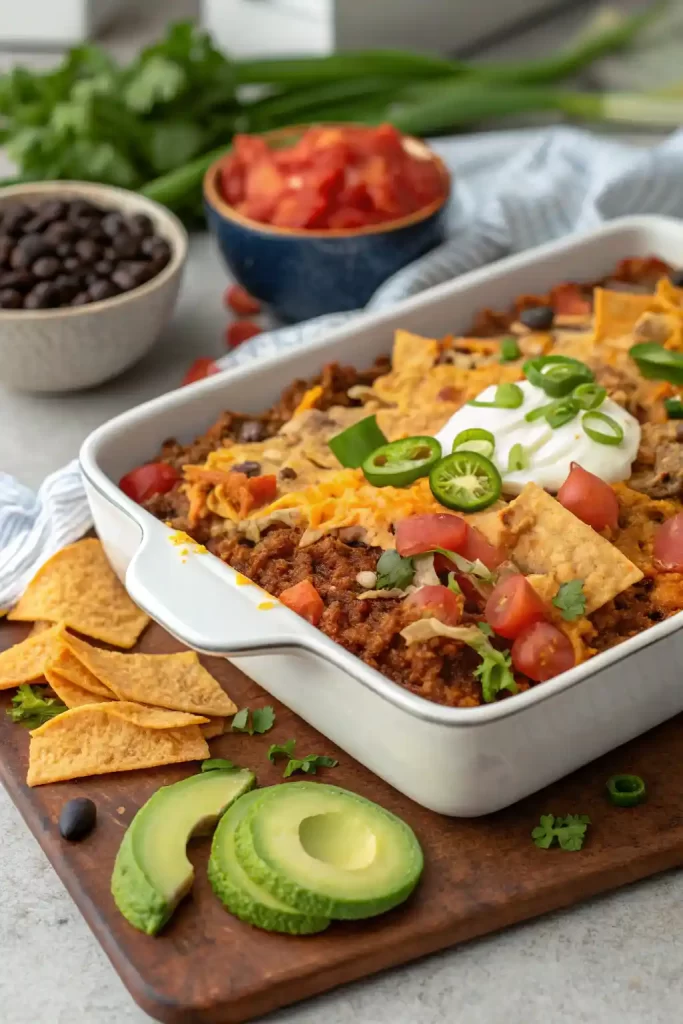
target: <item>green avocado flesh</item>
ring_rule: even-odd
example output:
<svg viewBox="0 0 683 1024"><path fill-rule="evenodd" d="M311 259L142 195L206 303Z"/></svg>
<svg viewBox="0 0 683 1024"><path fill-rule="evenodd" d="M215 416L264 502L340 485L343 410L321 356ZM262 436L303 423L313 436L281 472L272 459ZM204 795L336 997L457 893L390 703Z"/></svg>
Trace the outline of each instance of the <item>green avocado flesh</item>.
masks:
<svg viewBox="0 0 683 1024"><path fill-rule="evenodd" d="M186 847L191 835L209 834L225 810L255 784L255 776L247 770L215 770L192 776L173 785L159 789L138 811L125 834L115 862L111 886L116 905L125 918L135 927L150 935L156 934L169 919L178 904L192 886L194 871L186 853Z"/></svg>
<svg viewBox="0 0 683 1024"><path fill-rule="evenodd" d="M265 791L257 790L246 794L236 801L223 816L214 835L208 870L209 879L215 893L229 911L245 922L266 930L294 934L310 934L324 930L330 923L328 918L302 914L278 899L252 881L240 865L235 856L234 839L236 829Z"/></svg>
<svg viewBox="0 0 683 1024"><path fill-rule="evenodd" d="M235 851L240 865L251 880L278 900L306 915L339 919L359 919L380 914L403 902L416 886L423 868L423 855L417 839L407 824L377 805L343 789L318 783L300 782L262 789L235 830Z"/></svg>

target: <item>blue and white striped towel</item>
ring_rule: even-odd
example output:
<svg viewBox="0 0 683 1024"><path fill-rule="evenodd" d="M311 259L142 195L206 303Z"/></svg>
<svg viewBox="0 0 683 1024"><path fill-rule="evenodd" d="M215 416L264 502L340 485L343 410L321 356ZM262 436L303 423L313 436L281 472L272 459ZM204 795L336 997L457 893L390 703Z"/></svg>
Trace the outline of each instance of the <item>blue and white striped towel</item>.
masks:
<svg viewBox="0 0 683 1024"><path fill-rule="evenodd" d="M400 299L499 258L574 231L587 230L610 218L643 212L683 217L683 130L656 147L643 149L599 138L572 128L495 133L436 141L435 145L452 171L456 187L450 215L448 241L386 282L370 301L369 309L385 308ZM76 461L46 479L37 496L0 472L0 610L14 602L39 565L57 549L81 536L90 526L90 519ZM304 347L356 314L337 314L263 334L220 361L224 368L287 349Z"/></svg>

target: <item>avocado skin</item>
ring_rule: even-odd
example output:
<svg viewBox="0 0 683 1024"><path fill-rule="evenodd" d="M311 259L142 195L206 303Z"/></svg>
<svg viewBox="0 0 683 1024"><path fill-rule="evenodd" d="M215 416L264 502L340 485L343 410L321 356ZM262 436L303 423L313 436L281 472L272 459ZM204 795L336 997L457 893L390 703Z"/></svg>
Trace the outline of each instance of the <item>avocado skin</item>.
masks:
<svg viewBox="0 0 683 1024"><path fill-rule="evenodd" d="M308 916L322 916L338 920L355 920L379 915L403 903L411 894L419 882L424 863L422 851L416 839L414 847L415 861L413 874L404 885L377 899L364 901L359 905L307 890L278 871L271 868L260 856L256 847L251 824L262 811L267 800L274 798L266 796L257 802L237 828L234 841L237 858L244 870L255 883L261 886L276 898ZM376 812L413 834L408 825L399 818L377 804L373 804ZM324 786L330 790L335 790L346 797L371 803L351 792L338 787ZM287 788L290 792L295 789L305 790L320 783L288 783ZM263 794L271 794L276 787L269 787Z"/></svg>
<svg viewBox="0 0 683 1024"><path fill-rule="evenodd" d="M111 885L112 894L117 907L130 924L149 935L156 935L169 919L175 909L175 905L169 905L153 887L135 861L132 850L132 833L130 827L125 834L116 858Z"/></svg>

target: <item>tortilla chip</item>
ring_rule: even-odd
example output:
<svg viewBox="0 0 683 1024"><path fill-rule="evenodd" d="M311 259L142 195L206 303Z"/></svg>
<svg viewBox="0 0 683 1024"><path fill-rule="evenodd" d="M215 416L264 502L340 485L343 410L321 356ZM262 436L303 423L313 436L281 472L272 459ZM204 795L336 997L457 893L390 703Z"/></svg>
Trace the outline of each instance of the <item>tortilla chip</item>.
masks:
<svg viewBox="0 0 683 1024"><path fill-rule="evenodd" d="M17 605L8 615L8 620L19 621L49 620L62 623L78 632L122 648L131 648L149 621L148 616L133 603L108 562L99 539L89 538L63 548L42 565L34 577Z"/></svg>
<svg viewBox="0 0 683 1024"><path fill-rule="evenodd" d="M59 674L63 679L82 690L88 692L102 700L114 700L118 697L88 669L76 656L67 645L68 635L62 630L60 634L48 667Z"/></svg>
<svg viewBox="0 0 683 1024"><path fill-rule="evenodd" d="M216 717L210 719L207 723L200 726L201 731L204 737L208 740L223 735L226 729L226 717Z"/></svg>
<svg viewBox="0 0 683 1024"><path fill-rule="evenodd" d="M196 653L189 651L173 654L125 654L97 649L80 639L64 634L64 642L80 662L122 701L132 701L153 706L215 717L232 716L238 709L218 683L201 664Z"/></svg>
<svg viewBox="0 0 683 1024"><path fill-rule="evenodd" d="M440 345L438 341L411 333L402 329L396 329L392 354L392 367L395 372L404 373L426 373L433 367L440 354Z"/></svg>
<svg viewBox="0 0 683 1024"><path fill-rule="evenodd" d="M558 584L581 578L586 601L586 614L590 614L634 583L643 578L643 574L621 551L566 509L554 498L534 483L529 483L504 510L478 519L477 526L492 543L506 545L515 564L526 574L540 574L552 577Z"/></svg>
<svg viewBox="0 0 683 1024"><path fill-rule="evenodd" d="M53 628L54 624L53 622L45 620L39 620L34 623L28 635L30 637L37 635L49 629Z"/></svg>
<svg viewBox="0 0 683 1024"><path fill-rule="evenodd" d="M632 334L636 323L643 313L657 309L657 303L651 294L633 293L596 288L594 292L595 316L595 341L613 340Z"/></svg>
<svg viewBox="0 0 683 1024"><path fill-rule="evenodd" d="M69 708L79 707L86 704L102 703L103 698L73 683L61 675L47 664L44 674L46 680L59 699Z"/></svg>
<svg viewBox="0 0 683 1024"><path fill-rule="evenodd" d="M200 760L209 756L209 748L198 726L205 720L188 715L144 708L134 704L98 703L74 708L52 719L31 733L27 782L29 787L86 776L146 768L186 761Z"/></svg>
<svg viewBox="0 0 683 1024"><path fill-rule="evenodd" d="M0 653L0 690L11 688L25 683L29 683L42 677L45 664L49 659L61 632L61 625L55 625L49 630L28 638L21 642Z"/></svg>

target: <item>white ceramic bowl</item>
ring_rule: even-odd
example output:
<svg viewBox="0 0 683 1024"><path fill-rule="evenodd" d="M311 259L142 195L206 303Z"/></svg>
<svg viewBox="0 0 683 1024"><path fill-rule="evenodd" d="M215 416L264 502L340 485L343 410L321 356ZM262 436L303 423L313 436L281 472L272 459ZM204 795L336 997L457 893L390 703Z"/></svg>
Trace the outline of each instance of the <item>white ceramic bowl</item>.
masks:
<svg viewBox="0 0 683 1024"><path fill-rule="evenodd" d="M11 186L0 190L0 209L18 201L32 203L51 198L83 198L106 208L114 209L126 214L142 213L151 217L157 233L169 243L172 251L171 260L159 275L137 288L109 299L77 307L35 310L0 310L0 383L12 388L29 391L63 392L88 388L114 377L137 361L151 348L174 309L188 248L187 233L179 220L164 207L136 193L124 189L86 182L54 181Z"/></svg>

